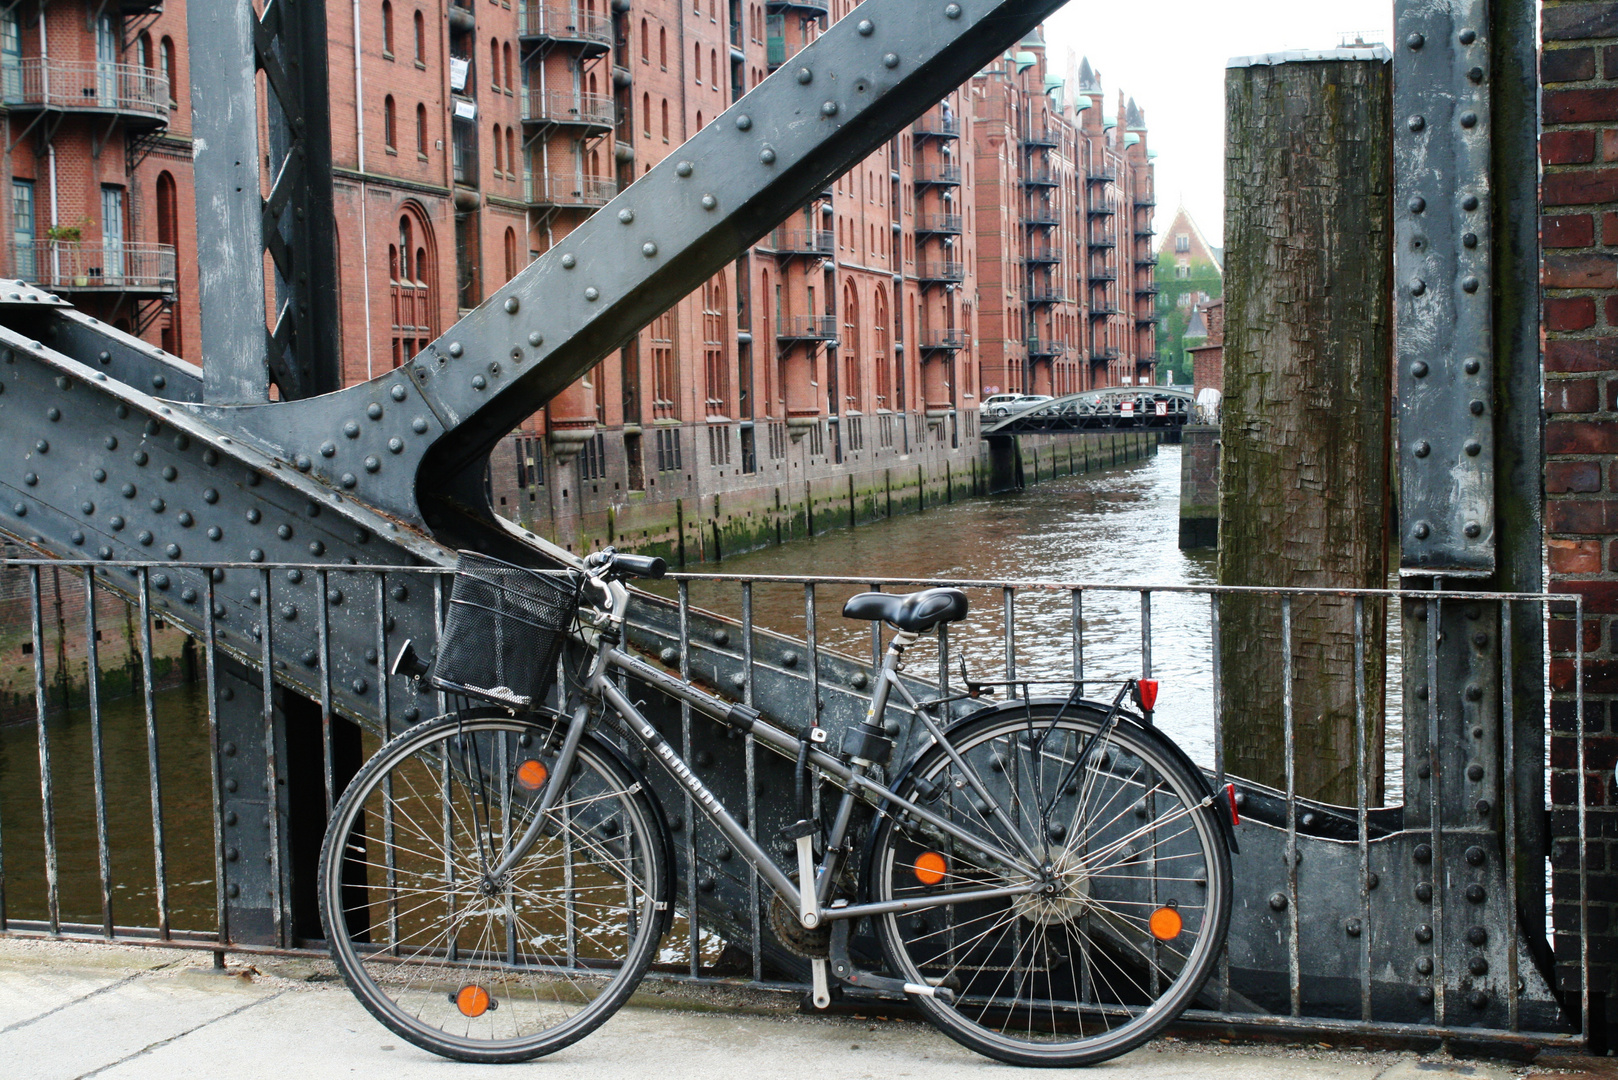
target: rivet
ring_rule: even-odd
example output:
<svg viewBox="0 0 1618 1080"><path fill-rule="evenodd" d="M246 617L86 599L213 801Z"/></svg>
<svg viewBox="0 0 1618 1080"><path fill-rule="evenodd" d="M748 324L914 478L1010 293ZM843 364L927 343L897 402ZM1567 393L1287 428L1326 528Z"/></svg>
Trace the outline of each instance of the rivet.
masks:
<svg viewBox="0 0 1618 1080"><path fill-rule="evenodd" d="M290 540L293 535L293 531L290 526L286 524L282 524L277 529L277 536L283 540Z"/></svg>
<svg viewBox="0 0 1618 1080"><path fill-rule="evenodd" d="M1423 986L1418 989L1417 994L1418 1000L1424 1004L1430 1004L1434 1001L1435 993L1431 986Z"/></svg>
<svg viewBox="0 0 1618 1080"><path fill-rule="evenodd" d="M448 353L453 358L457 358L463 355L464 348L461 342L458 341L450 343L448 347Z"/></svg>
<svg viewBox="0 0 1618 1080"><path fill-rule="evenodd" d="M380 420L383 416L384 412L382 406L378 403L373 402L368 405L367 410L367 416L374 421Z"/></svg>
<svg viewBox="0 0 1618 1080"><path fill-rule="evenodd" d="M212 466L217 465L219 458L217 451L210 448L203 452L202 459L205 465Z"/></svg>
<svg viewBox="0 0 1618 1080"><path fill-rule="evenodd" d="M172 466L167 466L162 469L161 474L164 480L171 482L175 480L178 474L176 469Z"/></svg>
<svg viewBox="0 0 1618 1080"><path fill-rule="evenodd" d="M629 208L624 208L619 211L617 216L620 223L627 225L632 223L635 219L635 215L633 210ZM508 310L514 310L514 308L508 307ZM513 302L508 300L509 306Z"/></svg>
<svg viewBox="0 0 1618 1080"><path fill-rule="evenodd" d="M1473 276L1469 276L1463 279L1462 286L1463 290L1469 294L1477 292L1480 286L1479 279Z"/></svg>
<svg viewBox="0 0 1618 1080"><path fill-rule="evenodd" d="M125 482L120 489L121 494L126 498L133 498L137 494L137 490L133 484Z"/></svg>
<svg viewBox="0 0 1618 1080"><path fill-rule="evenodd" d="M813 73L808 67L802 67L797 71L796 76L797 82L803 85L807 85L813 81Z"/></svg>
<svg viewBox="0 0 1618 1080"><path fill-rule="evenodd" d="M1475 867L1483 865L1486 858L1486 854L1483 848L1477 845L1473 845L1468 847L1465 853L1465 859L1468 864Z"/></svg>
<svg viewBox="0 0 1618 1080"><path fill-rule="evenodd" d="M1431 448L1429 443L1423 440L1415 443L1413 449L1414 455L1418 458L1425 458L1430 454Z"/></svg>
<svg viewBox="0 0 1618 1080"><path fill-rule="evenodd" d="M334 442L328 440L321 445L319 451L322 456L328 458L335 456L337 448Z"/></svg>
<svg viewBox="0 0 1618 1080"><path fill-rule="evenodd" d="M1432 847L1428 844L1424 843L1418 845L1414 850L1413 857L1416 862L1422 864L1430 863L1432 859Z"/></svg>
<svg viewBox="0 0 1618 1080"><path fill-rule="evenodd" d="M1424 198L1418 196L1410 198L1408 206L1411 213L1416 214L1420 214L1425 210L1426 204Z"/></svg>
<svg viewBox="0 0 1618 1080"><path fill-rule="evenodd" d="M153 498L148 505L154 513L161 513L164 511L166 504L161 498Z"/></svg>
<svg viewBox="0 0 1618 1080"><path fill-rule="evenodd" d="M188 512L182 511L177 518L178 523L183 527L189 527L194 524L194 517Z"/></svg>
<svg viewBox="0 0 1618 1080"><path fill-rule="evenodd" d="M716 197L711 194L705 194L701 200L702 207L706 210L712 211L717 207L718 203Z"/></svg>
<svg viewBox="0 0 1618 1080"><path fill-rule="evenodd" d="M892 69L898 66L900 59L897 54L890 52L883 55L882 62L885 67Z"/></svg>
<svg viewBox="0 0 1618 1080"><path fill-rule="evenodd" d="M85 541L85 536L81 531L75 530L70 535L70 539L74 545L82 545Z"/></svg>
<svg viewBox="0 0 1618 1080"><path fill-rule="evenodd" d="M1408 47L1413 50L1419 50L1425 44L1425 39L1423 34L1417 32L1409 35L1406 42Z"/></svg>
<svg viewBox="0 0 1618 1080"><path fill-rule="evenodd" d="M392 398L397 402L403 402L407 396L407 390L403 384L395 384L390 391Z"/></svg>
<svg viewBox="0 0 1618 1080"><path fill-rule="evenodd" d="M52 407L48 409L46 414L48 419L53 422L59 421L62 415L60 409Z"/></svg>
<svg viewBox="0 0 1618 1080"><path fill-rule="evenodd" d="M746 114L738 114L734 122L736 129L743 131L749 131L752 125L752 119Z"/></svg>
<svg viewBox="0 0 1618 1080"><path fill-rule="evenodd" d="M306 455L301 454L296 456L294 464L297 469L302 472L307 472L311 470L312 466L312 460Z"/></svg>
<svg viewBox="0 0 1618 1080"><path fill-rule="evenodd" d="M1464 525L1463 531L1465 536L1470 539L1475 539L1479 537L1481 533L1481 528L1479 524L1475 522L1469 522Z"/></svg>
<svg viewBox="0 0 1618 1080"><path fill-rule="evenodd" d="M27 513L27 506L20 502L13 505L12 509L14 514L18 517L26 517Z"/></svg>
<svg viewBox="0 0 1618 1080"><path fill-rule="evenodd" d="M1414 537L1418 540L1426 540L1430 534L1430 527L1425 523L1420 523L1415 526L1413 533Z"/></svg>
<svg viewBox="0 0 1618 1080"><path fill-rule="evenodd" d="M367 472L374 473L379 471L381 463L376 456L372 455L365 458L363 464Z"/></svg>
<svg viewBox="0 0 1618 1080"><path fill-rule="evenodd" d="M1468 71L1468 79L1475 84L1482 84L1485 74L1482 68L1475 66Z"/></svg>
<svg viewBox="0 0 1618 1080"><path fill-rule="evenodd" d="M1415 966L1418 973L1422 975L1430 975L1433 970L1433 960L1429 957L1419 957Z"/></svg>
<svg viewBox="0 0 1618 1080"><path fill-rule="evenodd" d="M222 538L222 530L217 526L211 526L207 531L207 535L210 540L217 542Z"/></svg>
<svg viewBox="0 0 1618 1080"><path fill-rule="evenodd" d="M249 551L249 561L256 563L264 561L264 552L260 549L254 548Z"/></svg>
<svg viewBox="0 0 1618 1080"><path fill-rule="evenodd" d="M1480 947L1486 944L1488 939L1488 933L1485 927L1480 925L1469 928L1466 934L1467 941L1474 946Z"/></svg>
<svg viewBox="0 0 1618 1080"><path fill-rule="evenodd" d="M170 559L178 559L181 555L181 548L176 544L171 544L166 548L165 552Z"/></svg>
<svg viewBox="0 0 1618 1080"><path fill-rule="evenodd" d="M683 161L678 162L675 170L678 176L682 178L687 178L691 176L693 172L693 164L689 161Z"/></svg>
<svg viewBox="0 0 1618 1080"><path fill-rule="evenodd" d="M1424 294L1426 290L1426 283L1420 278L1411 280L1409 287L1411 295L1416 296L1420 296Z"/></svg>
<svg viewBox="0 0 1618 1080"><path fill-rule="evenodd" d="M1347 935L1356 938L1361 936L1362 930L1361 920L1357 918L1351 918L1346 921L1344 928Z"/></svg>
<svg viewBox="0 0 1618 1080"><path fill-rule="evenodd" d="M760 160L762 164L771 165L776 161L776 153L771 147L764 147L760 153Z"/></svg>
<svg viewBox="0 0 1618 1080"><path fill-rule="evenodd" d="M363 694L367 692L368 688L368 682L363 678L355 678L350 684L354 693L359 694Z"/></svg>
<svg viewBox="0 0 1618 1080"><path fill-rule="evenodd" d="M1483 695L1481 686L1473 684L1466 687L1464 691L1464 696L1467 701L1474 702L1481 701Z"/></svg>
<svg viewBox="0 0 1618 1080"><path fill-rule="evenodd" d="M153 543L154 537L149 531L143 530L138 533L136 538L138 543L142 546L149 546Z"/></svg>
<svg viewBox="0 0 1618 1080"><path fill-rule="evenodd" d="M1421 903L1426 903L1431 901L1433 892L1431 883L1426 882L1417 883L1415 890L1415 896Z"/></svg>
<svg viewBox="0 0 1618 1080"><path fill-rule="evenodd" d="M564 269L573 269L577 264L576 256L571 253L566 253L561 260L561 264ZM457 353L452 353L452 355L460 355Z"/></svg>
<svg viewBox="0 0 1618 1080"><path fill-rule="evenodd" d="M215 489L209 488L204 490L203 494L203 498L205 502L211 505L217 503L219 497L218 493Z"/></svg>
<svg viewBox="0 0 1618 1080"><path fill-rule="evenodd" d="M1429 764L1423 763L1417 768L1417 777L1425 781L1431 777L1431 768Z"/></svg>
<svg viewBox="0 0 1618 1080"><path fill-rule="evenodd" d="M837 115L839 111L839 106L837 102L833 101L828 101L822 104L821 111L823 116L829 117L833 117Z"/></svg>
<svg viewBox="0 0 1618 1080"><path fill-rule="evenodd" d="M133 462L139 467L143 467L148 463L149 459L148 455L143 451L137 451L132 457Z"/></svg>
<svg viewBox="0 0 1618 1080"><path fill-rule="evenodd" d="M295 606L289 604L282 607L281 614L285 621L295 621L297 616L297 610Z"/></svg>
<svg viewBox="0 0 1618 1080"><path fill-rule="evenodd" d="M518 298L514 296L509 296L504 302L504 310L509 314L516 314L520 308L520 302Z"/></svg>
<svg viewBox="0 0 1618 1080"><path fill-rule="evenodd" d="M1424 361L1415 361L1411 367L1411 373L1414 378L1423 378L1428 374L1429 368L1428 364Z"/></svg>
<svg viewBox="0 0 1618 1080"><path fill-rule="evenodd" d="M24 481L27 486L36 486L38 482L38 475L32 472L25 473Z"/></svg>
<svg viewBox="0 0 1618 1080"><path fill-rule="evenodd" d="M95 507L94 502L86 501L81 504L81 511L86 515L93 515L95 511Z"/></svg>
<svg viewBox="0 0 1618 1080"><path fill-rule="evenodd" d="M1468 901L1474 904L1482 904L1486 899L1486 892L1482 886L1477 884L1472 884L1466 890L1466 897Z"/></svg>
<svg viewBox="0 0 1618 1080"><path fill-rule="evenodd" d="M93 471L92 476L97 483L105 482L107 475L104 469L98 468Z"/></svg>
<svg viewBox="0 0 1618 1080"><path fill-rule="evenodd" d="M1476 807L1477 812L1481 818L1487 818L1492 810L1491 803L1486 799L1481 799L1476 802Z"/></svg>
<svg viewBox="0 0 1618 1080"><path fill-rule="evenodd" d="M260 511L256 508L250 508L245 515L246 519L249 524L256 524L260 522L262 516Z"/></svg>
<svg viewBox="0 0 1618 1080"><path fill-rule="evenodd" d="M1476 234L1470 232L1463 235L1462 240L1463 246L1469 249L1475 249L1478 245L1478 238Z"/></svg>
<svg viewBox="0 0 1618 1080"><path fill-rule="evenodd" d="M1433 939L1434 933L1433 928L1429 925L1420 923L1414 933L1414 937L1417 942L1423 944L1429 943Z"/></svg>
<svg viewBox="0 0 1618 1080"><path fill-rule="evenodd" d="M874 25L870 19L863 19L856 25L857 32L862 36L870 36L874 31Z"/></svg>
<svg viewBox="0 0 1618 1080"><path fill-rule="evenodd" d="M401 453L404 447L404 443L402 439L398 437L392 437L388 443L388 448L391 453L396 454Z"/></svg>
<svg viewBox="0 0 1618 1080"><path fill-rule="evenodd" d="M794 651L788 650L781 655L781 662L784 667L791 668L795 668L799 660L798 654Z"/></svg>
<svg viewBox="0 0 1618 1080"><path fill-rule="evenodd" d="M1469 456L1476 457L1481 453L1481 444L1475 440L1468 440L1464 446L1465 453Z"/></svg>
<svg viewBox="0 0 1618 1080"><path fill-rule="evenodd" d="M1469 403L1469 411L1475 416L1481 416L1485 410L1485 402L1475 399Z"/></svg>
<svg viewBox="0 0 1618 1080"><path fill-rule="evenodd" d="M1272 910L1279 912L1285 910L1288 906L1288 898L1284 893L1276 892L1269 897L1268 903Z"/></svg>
<svg viewBox="0 0 1618 1080"><path fill-rule="evenodd" d="M592 286L584 289L584 296L587 301L593 302L599 299L600 293L596 287Z"/></svg>
<svg viewBox="0 0 1618 1080"><path fill-rule="evenodd" d="M1470 129L1476 126L1478 118L1476 114L1471 112L1465 112L1460 117L1460 123L1463 128Z"/></svg>
<svg viewBox="0 0 1618 1080"><path fill-rule="evenodd" d="M163 389L166 385L166 378L160 374L153 376L151 381L154 388L157 389Z"/></svg>
<svg viewBox="0 0 1618 1080"><path fill-rule="evenodd" d="M482 374L474 376L471 382L472 387L477 390L481 390L485 389L487 385L487 381Z"/></svg>
<svg viewBox="0 0 1618 1080"><path fill-rule="evenodd" d="M1459 36L1459 40L1462 45L1472 45L1476 40L1476 32L1470 28L1462 31Z"/></svg>
<svg viewBox="0 0 1618 1080"><path fill-rule="evenodd" d="M654 242L648 241L642 245L642 251L644 256L649 258L657 256L658 248Z"/></svg>
<svg viewBox="0 0 1618 1080"><path fill-rule="evenodd" d="M1467 195L1462 202L1462 208L1469 212L1477 210L1480 204L1476 195Z"/></svg>
<svg viewBox="0 0 1618 1080"><path fill-rule="evenodd" d="M1463 365L1466 373L1470 375L1474 375L1478 373L1481 367L1481 363L1479 359L1475 358L1468 358Z"/></svg>
<svg viewBox="0 0 1618 1080"><path fill-rule="evenodd" d="M1407 121L1410 132L1419 133L1425 128L1425 118L1419 115L1413 115Z"/></svg>
<svg viewBox="0 0 1618 1080"><path fill-rule="evenodd" d="M346 438L353 439L358 438L360 433L360 428L357 422L351 420L345 423L343 430Z"/></svg>
<svg viewBox="0 0 1618 1080"><path fill-rule="evenodd" d="M49 443L45 440L38 440L36 443L36 451L42 454L49 452Z"/></svg>
<svg viewBox="0 0 1618 1080"><path fill-rule="evenodd" d="M962 10L959 4L955 3L949 3L944 9L944 14L946 18L953 19L957 19L962 15Z"/></svg>
<svg viewBox="0 0 1618 1080"><path fill-rule="evenodd" d="M346 489L351 489L355 487L357 483L357 478L351 473L344 473L340 479L340 485Z"/></svg>
<svg viewBox="0 0 1618 1080"><path fill-rule="evenodd" d="M317 557L325 554L325 545L320 541L316 540L311 542L308 546L310 554Z"/></svg>
<svg viewBox="0 0 1618 1080"><path fill-rule="evenodd" d="M427 420L423 417L415 417L412 422L412 430L418 434L425 434L429 427Z"/></svg>

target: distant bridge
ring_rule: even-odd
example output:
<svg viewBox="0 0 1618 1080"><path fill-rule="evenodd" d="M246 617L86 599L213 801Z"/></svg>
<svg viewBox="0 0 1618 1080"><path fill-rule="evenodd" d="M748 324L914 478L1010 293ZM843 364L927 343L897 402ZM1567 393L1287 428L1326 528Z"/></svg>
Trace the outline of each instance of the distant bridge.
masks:
<svg viewBox="0 0 1618 1080"><path fill-rule="evenodd" d="M1196 406L1189 390L1165 387L1112 387L1056 398L1019 411L1015 409L1003 417L984 417L983 436L1029 432L1092 429L1181 427L1192 419Z"/></svg>

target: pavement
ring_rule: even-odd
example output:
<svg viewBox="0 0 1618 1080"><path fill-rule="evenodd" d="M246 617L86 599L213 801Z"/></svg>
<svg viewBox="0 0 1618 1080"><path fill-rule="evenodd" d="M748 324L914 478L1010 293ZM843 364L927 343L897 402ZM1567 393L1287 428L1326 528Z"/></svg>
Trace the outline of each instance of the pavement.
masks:
<svg viewBox="0 0 1618 1080"><path fill-rule="evenodd" d="M631 1004L582 1042L525 1066L477 1066L444 1061L400 1040L374 1021L343 986L329 963L317 959L232 956L225 972L215 972L208 952L14 939L0 939L0 1080L135 1080L384 1077L388 1080L509 1078L530 1069L546 1080L697 1080L882 1080L1012 1076L1026 1073L972 1054L921 1022L852 1015L804 1014L796 998L757 991L647 983ZM1322 1044L1266 1045L1163 1039L1089 1071L1097 1078L1137 1080L1525 1080L1550 1076L1618 1080L1605 1061L1543 1055L1531 1066Z"/></svg>

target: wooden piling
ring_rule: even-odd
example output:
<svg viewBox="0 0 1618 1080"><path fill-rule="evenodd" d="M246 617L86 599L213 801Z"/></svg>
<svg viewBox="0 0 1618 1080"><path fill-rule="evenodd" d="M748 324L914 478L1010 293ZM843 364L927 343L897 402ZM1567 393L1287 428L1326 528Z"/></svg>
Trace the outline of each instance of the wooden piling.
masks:
<svg viewBox="0 0 1618 1080"><path fill-rule="evenodd" d="M1391 321L1391 66L1368 50L1338 50L1331 59L1246 61L1227 70L1225 334L1218 575L1220 584L1280 587L1385 587L1387 570ZM1294 599L1292 647L1295 742L1284 738L1281 605L1277 598L1228 596L1222 603L1222 685L1225 767L1236 775L1282 788L1286 753L1295 753L1297 794L1349 806L1355 803L1354 605L1344 598ZM1365 624L1367 780L1373 806L1383 794L1384 604L1367 602Z"/></svg>

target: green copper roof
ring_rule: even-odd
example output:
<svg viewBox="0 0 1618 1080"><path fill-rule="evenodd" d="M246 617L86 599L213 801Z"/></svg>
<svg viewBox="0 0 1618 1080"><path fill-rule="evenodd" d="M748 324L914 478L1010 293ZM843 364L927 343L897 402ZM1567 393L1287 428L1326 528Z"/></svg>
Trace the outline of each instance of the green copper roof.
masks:
<svg viewBox="0 0 1618 1080"><path fill-rule="evenodd" d="M1130 132L1126 134L1124 145L1127 147L1137 145L1141 140L1140 135L1135 132Z"/></svg>
<svg viewBox="0 0 1618 1080"><path fill-rule="evenodd" d="M1015 60L1017 67L1019 73L1030 67L1034 66L1038 63L1038 59L1032 52L1024 51L1020 51L1016 53Z"/></svg>
<svg viewBox="0 0 1618 1080"><path fill-rule="evenodd" d="M1091 108L1093 103L1090 97L1083 94L1075 96L1074 105L1075 111L1082 111Z"/></svg>

